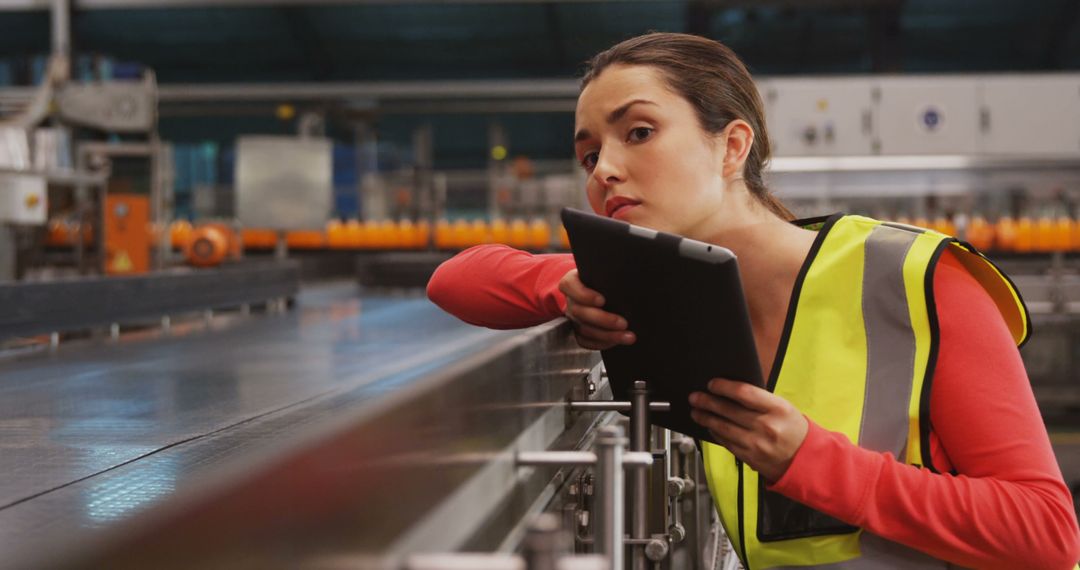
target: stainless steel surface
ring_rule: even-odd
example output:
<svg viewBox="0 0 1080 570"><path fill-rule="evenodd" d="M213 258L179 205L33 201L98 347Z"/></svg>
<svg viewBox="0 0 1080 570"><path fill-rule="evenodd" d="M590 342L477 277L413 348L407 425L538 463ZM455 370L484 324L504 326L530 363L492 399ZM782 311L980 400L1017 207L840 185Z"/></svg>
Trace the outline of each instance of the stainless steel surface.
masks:
<svg viewBox="0 0 1080 570"><path fill-rule="evenodd" d="M597 456L594 452L578 451L548 451L546 452L521 452L516 455L515 462L518 466L562 465L569 466L590 466L596 464ZM653 464L653 455L648 452L627 452L623 454L622 464L627 467L646 467Z"/></svg>
<svg viewBox="0 0 1080 570"><path fill-rule="evenodd" d="M570 410L575 411L611 411L630 412L633 403L627 401L570 401L567 405ZM649 402L648 407L649 411L658 412L665 412L670 411L671 406L670 402Z"/></svg>
<svg viewBox="0 0 1080 570"><path fill-rule="evenodd" d="M415 555L409 558L404 565L404 570L527 570L525 561L521 556L508 554L466 553L441 553L431 554Z"/></svg>
<svg viewBox="0 0 1080 570"><path fill-rule="evenodd" d="M283 230L322 230L332 213L332 144L328 139L273 136L243 136L238 139L236 154L236 214L240 223L246 227L256 227Z"/></svg>
<svg viewBox="0 0 1080 570"><path fill-rule="evenodd" d="M560 528L559 518L554 513L543 513L531 524L524 545L524 553L529 570L556 570L557 560L569 552L570 538L566 531Z"/></svg>
<svg viewBox="0 0 1080 570"><path fill-rule="evenodd" d="M595 505L596 532L595 537L596 553L607 557L610 563L609 570L624 570L624 505L625 499L623 470L621 466L626 441L619 426L604 426L596 440L599 459L596 478L599 484Z"/></svg>
<svg viewBox="0 0 1080 570"><path fill-rule="evenodd" d="M59 349L0 361L5 382L0 387L0 424L4 431L0 470L0 552L8 553L0 566L11 565L15 551L34 557L54 552L89 532L110 529L176 492L199 486L208 472L226 462L269 453L298 432L355 405L411 389L427 375L516 334L468 327L422 299L357 298L351 285L304 291L294 312L243 319L218 319L209 331L200 324L174 322L170 335L149 333L143 338L112 343L70 343ZM304 510L260 511L253 505L245 518L305 518ZM318 495L331 489L312 489L304 508L321 511Z"/></svg>
<svg viewBox="0 0 1080 570"><path fill-rule="evenodd" d="M650 452L650 431L647 382L635 381L630 391L631 404L630 421L630 450L637 452ZM630 539L648 539L648 500L649 472L635 471L630 474L631 500L631 520ZM646 570L647 564L644 547L636 544L631 550L631 569L636 570Z"/></svg>

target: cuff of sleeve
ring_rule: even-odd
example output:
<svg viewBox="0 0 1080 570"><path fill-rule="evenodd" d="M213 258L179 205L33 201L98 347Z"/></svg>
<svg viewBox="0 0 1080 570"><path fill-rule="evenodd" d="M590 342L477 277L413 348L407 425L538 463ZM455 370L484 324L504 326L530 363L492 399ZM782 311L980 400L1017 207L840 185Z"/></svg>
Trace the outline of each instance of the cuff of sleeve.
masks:
<svg viewBox="0 0 1080 570"><path fill-rule="evenodd" d="M794 456L791 463L781 477L775 482L766 484L767 489L786 495L790 494L801 487L803 482L807 475L817 468L815 464L818 457L825 451L824 446L827 444L823 441L828 432L807 417L808 427L807 435Z"/></svg>
<svg viewBox="0 0 1080 570"><path fill-rule="evenodd" d="M882 456L874 452L860 448L854 444L843 434L826 430L808 419L809 429L806 438L800 447L786 472L773 485L767 485L768 489L850 524L859 524L868 493L873 486ZM836 484L843 480L846 484Z"/></svg>

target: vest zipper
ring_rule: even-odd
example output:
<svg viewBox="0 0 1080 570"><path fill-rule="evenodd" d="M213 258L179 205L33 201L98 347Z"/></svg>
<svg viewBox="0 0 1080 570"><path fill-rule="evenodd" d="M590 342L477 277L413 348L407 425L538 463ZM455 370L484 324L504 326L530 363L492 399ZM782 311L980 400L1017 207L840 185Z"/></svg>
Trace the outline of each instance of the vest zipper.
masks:
<svg viewBox="0 0 1080 570"><path fill-rule="evenodd" d="M748 561L748 557L746 550L744 515L744 488L743 465L741 461L736 458L735 462L738 472L737 505L737 509L739 536L739 544L738 553L744 570L751 570Z"/></svg>

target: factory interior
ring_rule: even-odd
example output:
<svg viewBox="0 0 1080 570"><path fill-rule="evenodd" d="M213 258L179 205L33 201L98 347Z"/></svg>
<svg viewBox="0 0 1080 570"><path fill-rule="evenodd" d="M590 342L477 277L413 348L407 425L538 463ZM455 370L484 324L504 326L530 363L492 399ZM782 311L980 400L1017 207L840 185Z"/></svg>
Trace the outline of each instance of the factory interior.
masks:
<svg viewBox="0 0 1080 570"><path fill-rule="evenodd" d="M718 526L698 441L649 423L649 413L667 409L635 388L626 400L614 398L600 352L578 346L571 321L561 318L528 328L498 330L465 323L429 301L424 288L437 266L473 245L503 244L540 255L571 252L561 208L587 209L586 174L574 153L575 110L585 61L615 43L651 31L690 33L724 42L748 65L763 102L773 154L765 174L769 188L801 219L843 211L953 235L982 252L1011 278L1025 300L1034 334L1019 351L1066 485L1080 497L1080 3L1073 0L764 0L2 0L0 15L0 568L270 568L411 570L736 569L741 562Z"/></svg>

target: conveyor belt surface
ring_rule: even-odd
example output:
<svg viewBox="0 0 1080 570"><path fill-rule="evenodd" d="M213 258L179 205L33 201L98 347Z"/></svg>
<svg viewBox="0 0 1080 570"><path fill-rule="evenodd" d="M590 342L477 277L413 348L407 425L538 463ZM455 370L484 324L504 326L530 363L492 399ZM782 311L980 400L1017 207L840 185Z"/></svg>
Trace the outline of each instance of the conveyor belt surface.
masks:
<svg viewBox="0 0 1080 570"><path fill-rule="evenodd" d="M514 333L474 328L450 317L423 298L358 297L352 285L336 285L302 291L295 311L227 320L212 327L142 339L64 344L56 351L0 360L0 552L24 551L35 542L56 544L84 530L112 525L198 479L208 468L253 453L265 452L275 441L334 414L335 408L391 391Z"/></svg>

